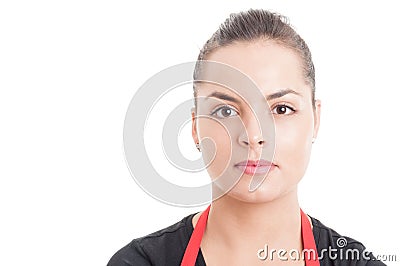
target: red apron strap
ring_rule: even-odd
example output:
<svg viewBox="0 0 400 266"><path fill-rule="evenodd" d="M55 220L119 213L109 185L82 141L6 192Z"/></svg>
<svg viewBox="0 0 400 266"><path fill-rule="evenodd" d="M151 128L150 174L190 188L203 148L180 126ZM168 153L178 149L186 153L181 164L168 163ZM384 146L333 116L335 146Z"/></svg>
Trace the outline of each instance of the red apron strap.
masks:
<svg viewBox="0 0 400 266"><path fill-rule="evenodd" d="M305 255L305 262L306 266L320 266L319 260L318 257L318 253L310 222L306 214L300 209L301 215L301 229L302 233L303 249L307 251L302 253Z"/></svg>
<svg viewBox="0 0 400 266"><path fill-rule="evenodd" d="M201 241L205 230L209 212L211 205L209 205L207 209L202 213L195 227L186 249L184 256L181 263L181 266L194 266L197 258L200 247Z"/></svg>
<svg viewBox="0 0 400 266"><path fill-rule="evenodd" d="M197 258L200 247L201 242L206 226L209 212L211 205L209 205L207 209L202 213L194 229L188 244L185 251L181 264L181 266L194 266ZM311 225L306 214L300 209L301 215L301 229L302 233L303 249L308 251L302 253L305 254L305 260L306 266L320 266L318 258L318 254L312 230Z"/></svg>

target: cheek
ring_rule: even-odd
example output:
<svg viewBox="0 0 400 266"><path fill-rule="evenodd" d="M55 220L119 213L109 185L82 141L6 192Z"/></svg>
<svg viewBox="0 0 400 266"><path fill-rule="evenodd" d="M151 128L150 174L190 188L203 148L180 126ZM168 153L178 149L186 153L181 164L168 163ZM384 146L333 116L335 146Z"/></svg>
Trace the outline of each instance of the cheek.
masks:
<svg viewBox="0 0 400 266"><path fill-rule="evenodd" d="M231 159L231 137L229 133L224 126L214 121L207 119L199 119L198 126L199 135L201 140L201 144L203 160L206 165L210 162L212 163L207 167L207 169L213 179L221 175L229 164Z"/></svg>
<svg viewBox="0 0 400 266"><path fill-rule="evenodd" d="M313 130L312 116L305 116L278 121L276 123L276 155L278 163L280 163L283 168L292 172L303 172L306 168L309 160L311 149L311 141Z"/></svg>

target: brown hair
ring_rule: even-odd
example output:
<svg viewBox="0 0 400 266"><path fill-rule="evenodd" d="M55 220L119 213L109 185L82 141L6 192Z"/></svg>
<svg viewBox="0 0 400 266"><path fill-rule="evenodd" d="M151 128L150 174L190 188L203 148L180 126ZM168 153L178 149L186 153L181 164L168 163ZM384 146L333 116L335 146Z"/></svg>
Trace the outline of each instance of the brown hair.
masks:
<svg viewBox="0 0 400 266"><path fill-rule="evenodd" d="M231 44L235 42L261 40L272 41L284 46L295 51L301 57L303 64L303 71L307 84L310 85L312 92L312 104L315 109L315 70L310 51L306 43L291 26L287 17L261 9L249 9L251 10L237 13L232 13L204 45L199 54L193 76L194 80L198 78L199 65L199 61L206 60L207 55L217 49ZM195 85L194 87L195 107L196 103L197 90Z"/></svg>

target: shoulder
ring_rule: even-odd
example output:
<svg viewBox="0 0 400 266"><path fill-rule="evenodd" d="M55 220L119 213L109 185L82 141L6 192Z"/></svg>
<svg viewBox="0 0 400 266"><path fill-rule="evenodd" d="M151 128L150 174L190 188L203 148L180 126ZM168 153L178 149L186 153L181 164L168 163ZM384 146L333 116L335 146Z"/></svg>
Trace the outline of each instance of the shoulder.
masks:
<svg viewBox="0 0 400 266"><path fill-rule="evenodd" d="M189 241L193 228L192 223L192 219L195 214L192 214L185 217L180 221L172 225L150 234L133 240L114 254L107 265L111 266L152 265L179 265L184 253L186 246Z"/></svg>
<svg viewBox="0 0 400 266"><path fill-rule="evenodd" d="M316 218L311 217L313 228L313 232L321 265L362 265L375 266L386 265L375 258L373 254L367 250L362 243L350 237L342 235L322 223Z"/></svg>

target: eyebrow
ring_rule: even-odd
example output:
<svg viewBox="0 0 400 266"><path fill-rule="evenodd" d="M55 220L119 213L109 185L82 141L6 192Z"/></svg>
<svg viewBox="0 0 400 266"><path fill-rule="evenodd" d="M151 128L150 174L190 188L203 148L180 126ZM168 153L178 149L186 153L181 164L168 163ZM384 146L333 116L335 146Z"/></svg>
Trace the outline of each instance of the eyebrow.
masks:
<svg viewBox="0 0 400 266"><path fill-rule="evenodd" d="M283 89L285 90L281 90L277 92L271 94L266 97L268 101L274 99L282 97L285 95L290 94L294 94L299 96L301 97L303 96L299 93L291 89Z"/></svg>
<svg viewBox="0 0 400 266"><path fill-rule="evenodd" d="M285 95L290 94L294 94L299 96L303 96L301 94L291 89L284 89L266 96L266 98L268 101L282 97ZM207 96L206 99L210 98L211 97L219 98L219 99L228 101L240 104L240 101L236 98L224 93L215 91Z"/></svg>
<svg viewBox="0 0 400 266"><path fill-rule="evenodd" d="M211 97L220 98L218 99L225 100L239 104L241 102L238 99L229 95L224 93L218 92L216 92L216 91L212 93L205 98L207 99Z"/></svg>

